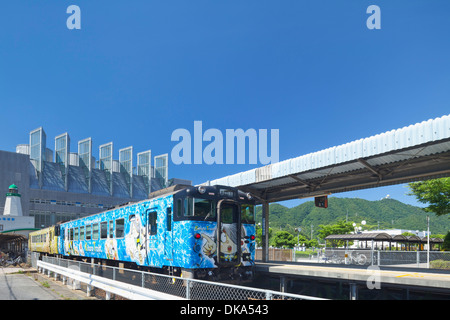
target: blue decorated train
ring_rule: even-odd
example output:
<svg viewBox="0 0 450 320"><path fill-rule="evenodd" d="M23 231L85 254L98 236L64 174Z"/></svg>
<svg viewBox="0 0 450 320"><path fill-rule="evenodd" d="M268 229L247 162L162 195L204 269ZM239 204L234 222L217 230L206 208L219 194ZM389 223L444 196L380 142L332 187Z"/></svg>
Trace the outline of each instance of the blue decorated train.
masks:
<svg viewBox="0 0 450 320"><path fill-rule="evenodd" d="M190 186L178 185L152 193L150 199L122 206L100 213L67 222L31 233L29 237L29 250L46 254L69 256L76 259L88 258L100 259L111 265L122 263L129 267L133 267L187 277L213 279L247 279L251 277L255 256L255 201L251 195L235 188L223 186Z"/></svg>

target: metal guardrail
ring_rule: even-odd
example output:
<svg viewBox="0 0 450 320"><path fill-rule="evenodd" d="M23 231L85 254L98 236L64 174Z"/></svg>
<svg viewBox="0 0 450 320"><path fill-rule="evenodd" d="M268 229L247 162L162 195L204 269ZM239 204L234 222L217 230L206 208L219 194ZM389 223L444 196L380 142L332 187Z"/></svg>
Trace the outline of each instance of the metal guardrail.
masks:
<svg viewBox="0 0 450 320"><path fill-rule="evenodd" d="M51 257L43 257L42 261L36 261L37 268L41 271L46 270L63 277L63 281L75 280L74 287L79 287L78 282L85 283L87 287L87 295L90 295L93 288L98 288L106 292L106 299L110 299L111 293L130 299L150 299L173 300L179 299L202 300L327 300L320 298L255 288L179 277L134 270L126 269Z"/></svg>
<svg viewBox="0 0 450 320"><path fill-rule="evenodd" d="M74 286L75 290L77 286L75 281L78 281L87 284L88 288L87 293L89 297L92 288L98 288L103 290L110 294L116 294L127 299L136 300L164 300L183 299L180 297L175 296L129 284L86 273L73 269L63 267L46 262L38 261L37 263L38 269L45 270L74 280ZM67 280L63 280L65 283Z"/></svg>

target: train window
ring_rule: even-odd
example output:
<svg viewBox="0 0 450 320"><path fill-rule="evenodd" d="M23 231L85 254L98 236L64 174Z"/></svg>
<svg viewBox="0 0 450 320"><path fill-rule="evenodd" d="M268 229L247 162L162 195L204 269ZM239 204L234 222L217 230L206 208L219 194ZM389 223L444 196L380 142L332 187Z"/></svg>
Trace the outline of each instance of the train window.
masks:
<svg viewBox="0 0 450 320"><path fill-rule="evenodd" d="M234 217L234 207L236 206L224 206L222 207L221 208L221 219L223 223L228 223L226 224L233 223Z"/></svg>
<svg viewBox="0 0 450 320"><path fill-rule="evenodd" d="M255 218L254 205L248 204L241 204L241 219L242 223L253 223L255 222Z"/></svg>
<svg viewBox="0 0 450 320"><path fill-rule="evenodd" d="M99 227L98 223L94 223L93 225L92 232L92 240L98 240L99 232Z"/></svg>
<svg viewBox="0 0 450 320"><path fill-rule="evenodd" d="M148 213L148 223L149 235L156 235L157 233L157 213L156 211L152 211Z"/></svg>
<svg viewBox="0 0 450 320"><path fill-rule="evenodd" d="M196 217L204 219L210 218L214 219L216 215L216 202L212 200L203 199L195 198L185 198L184 205L184 216L189 217Z"/></svg>
<svg viewBox="0 0 450 320"><path fill-rule="evenodd" d="M105 220L105 222L101 222L100 227L100 235L101 239L106 239L108 236L108 224Z"/></svg>
<svg viewBox="0 0 450 320"><path fill-rule="evenodd" d="M182 201L184 200L180 199L177 199L174 207L175 216L177 217L181 217L183 215L182 208L183 208L182 205L183 204Z"/></svg>
<svg viewBox="0 0 450 320"><path fill-rule="evenodd" d="M80 226L80 240L85 240L85 228L84 226Z"/></svg>
<svg viewBox="0 0 450 320"><path fill-rule="evenodd" d="M184 207L183 205L184 212L183 210L184 216L188 217L193 216L193 198L185 198L184 201Z"/></svg>
<svg viewBox="0 0 450 320"><path fill-rule="evenodd" d="M86 240L91 240L91 226L90 224L86 226Z"/></svg>
<svg viewBox="0 0 450 320"><path fill-rule="evenodd" d="M114 224L112 219L110 222L109 220L109 236L110 238L114 238Z"/></svg>
<svg viewBox="0 0 450 320"><path fill-rule="evenodd" d="M167 231L171 231L172 217L172 208L170 207L168 207L166 211L167 211Z"/></svg>
<svg viewBox="0 0 450 320"><path fill-rule="evenodd" d="M79 240L79 229L78 227L74 229L74 240L77 241Z"/></svg>
<svg viewBox="0 0 450 320"><path fill-rule="evenodd" d="M115 232L116 238L120 238L124 237L124 220L123 218L121 219L117 219L116 221L116 225Z"/></svg>
<svg viewBox="0 0 450 320"><path fill-rule="evenodd" d="M69 240L73 240L74 238L74 231L72 227L69 231ZM45 238L44 241L45 243Z"/></svg>

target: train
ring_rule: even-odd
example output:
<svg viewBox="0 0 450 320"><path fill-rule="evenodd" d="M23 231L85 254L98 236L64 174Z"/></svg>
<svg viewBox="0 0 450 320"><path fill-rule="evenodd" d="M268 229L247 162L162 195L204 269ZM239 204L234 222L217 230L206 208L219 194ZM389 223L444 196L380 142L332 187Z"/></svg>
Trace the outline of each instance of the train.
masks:
<svg viewBox="0 0 450 320"><path fill-rule="evenodd" d="M151 193L149 199L112 208L100 213L61 223L30 233L29 238L29 250L44 255L58 256L78 260L88 259L115 266L123 266L190 278L213 280L245 280L252 279L256 245L255 208L256 201L252 195L233 187L217 185L213 186L197 186L177 185Z"/></svg>

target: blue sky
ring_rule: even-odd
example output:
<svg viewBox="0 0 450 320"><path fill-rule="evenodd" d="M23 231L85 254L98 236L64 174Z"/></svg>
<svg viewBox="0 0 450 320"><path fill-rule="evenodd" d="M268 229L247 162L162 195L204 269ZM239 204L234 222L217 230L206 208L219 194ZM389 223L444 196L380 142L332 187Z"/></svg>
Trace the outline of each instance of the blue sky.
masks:
<svg viewBox="0 0 450 320"><path fill-rule="evenodd" d="M450 114L450 2L446 0L386 1L377 0L319 1L291 0L170 1L78 0L18 0L1 2L0 16L0 150L14 151L17 144L28 143L28 132L40 126L47 132L47 145L54 150L54 137L67 131L72 138L72 151L76 151L76 142L87 137L93 137L94 154L98 159L98 146L113 140L116 159L120 148L133 145L135 152L151 149L154 155L171 152L176 143L169 140L174 129L185 128L193 133L194 120L202 120L203 128L229 129L280 129L279 157L284 160L444 115ZM197 183L250 169L261 165L176 165L169 163L170 177L187 178ZM377 200L388 194L401 201L417 204L412 198L404 195L407 190L403 185L336 195ZM81 8L81 30L70 30L66 27L67 7L74 4ZM381 8L381 30L368 30L366 8L373 3Z"/></svg>

